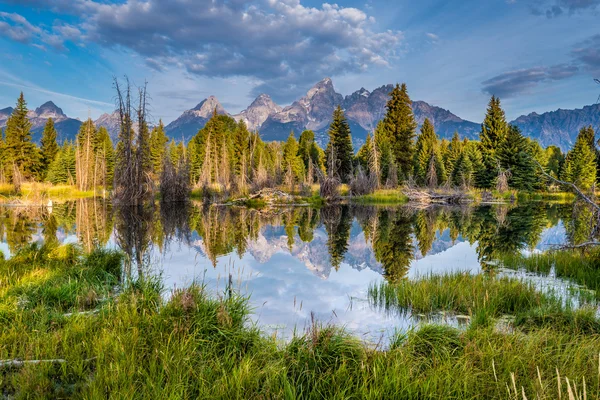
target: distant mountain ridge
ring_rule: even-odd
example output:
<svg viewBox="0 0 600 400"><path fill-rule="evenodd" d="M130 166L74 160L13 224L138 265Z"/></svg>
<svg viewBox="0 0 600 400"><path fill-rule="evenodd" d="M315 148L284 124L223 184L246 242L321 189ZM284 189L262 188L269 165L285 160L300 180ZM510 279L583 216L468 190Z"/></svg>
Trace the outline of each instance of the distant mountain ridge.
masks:
<svg viewBox="0 0 600 400"><path fill-rule="evenodd" d="M286 140L291 130L298 135L306 128L315 131L317 141L323 146L327 143L327 132L333 111L339 104L344 109L350 125L356 151L364 141L368 132L372 132L385 114L387 101L394 86L390 84L382 86L371 91L362 88L346 96L336 93L331 78L325 78L310 88L304 96L285 107L278 106L268 94L261 94L243 111L235 115L229 114L215 96L208 97L167 125L164 130L172 139L188 141L205 125L215 110L218 114L229 115L238 121L243 120L251 131L259 131L264 141ZM597 129L600 125L600 104L594 104L580 109L568 110L561 109L540 114L536 113L521 116L510 123L520 127L524 135L539 141L542 146L557 145L564 151L572 147L580 128L590 125ZM412 105L415 118L420 126L427 117L433 123L437 133L442 138L450 139L455 131L462 137L477 139L481 128L480 124L460 118L448 110L417 100ZM59 141L74 140L82 122L67 116L50 100L34 110L29 111L34 141L38 142L48 117L54 119ZM119 115L115 112L101 115L95 122L98 127L105 126L115 141L119 130ZM0 110L0 128L4 127L8 118L13 111L12 106Z"/></svg>
<svg viewBox="0 0 600 400"><path fill-rule="evenodd" d="M62 143L64 140L73 139L76 135L82 122L77 119L70 118L64 114L61 108L57 107L52 101L48 101L40 106L33 110L29 110L27 115L32 125L31 129L32 135L32 140L39 143L45 125L49 118L53 119L55 127L57 131L57 140ZM0 128L4 128L10 115L14 112L12 107L8 107L0 110Z"/></svg>
<svg viewBox="0 0 600 400"><path fill-rule="evenodd" d="M591 125L597 132L600 126L600 104L585 106L581 109L567 110L559 109L555 111L547 112L540 114L534 112L527 115L521 116L510 123L516 125L521 129L523 134L539 141L543 146L554 145L559 147L564 151L571 148L575 142L578 133L581 128Z"/></svg>

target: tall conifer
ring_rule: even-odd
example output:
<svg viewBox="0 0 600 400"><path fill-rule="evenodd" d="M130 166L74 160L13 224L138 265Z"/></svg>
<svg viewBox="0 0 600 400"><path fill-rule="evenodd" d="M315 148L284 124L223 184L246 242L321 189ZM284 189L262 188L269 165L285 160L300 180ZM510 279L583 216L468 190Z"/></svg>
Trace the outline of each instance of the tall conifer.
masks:
<svg viewBox="0 0 600 400"><path fill-rule="evenodd" d="M498 164L497 151L500 144L506 136L508 131L508 125L506 121L505 114L501 107L499 98L492 96L488 105L486 116L482 125L480 136L480 145L482 158L483 168L479 169L477 175L477 186L484 188L491 188L495 185L495 180L498 174Z"/></svg>
<svg viewBox="0 0 600 400"><path fill-rule="evenodd" d="M31 142L31 123L27 116L28 109L22 91L12 114L7 120L5 145L7 170L9 176L14 180L15 178L14 173L19 173L20 177L29 178L34 178L39 167L39 151L34 143Z"/></svg>
<svg viewBox="0 0 600 400"><path fill-rule="evenodd" d="M342 182L347 182L352 172L352 164L354 156L350 128L341 106L338 106L333 113L333 119L329 129L329 141L326 152L327 162L326 169L334 168L333 172L338 174ZM335 159L332 159L332 154Z"/></svg>
<svg viewBox="0 0 600 400"><path fill-rule="evenodd" d="M59 150L59 147L57 143L57 132L54 125L53 119L49 118L46 123L42 134L41 143L41 156L40 175L44 178L46 177L48 169L50 165L54 160Z"/></svg>
<svg viewBox="0 0 600 400"><path fill-rule="evenodd" d="M412 103L408 94L406 84L403 83L401 86L397 84L390 94L390 98L386 106L387 111L382 121L384 133L389 144L393 159L398 169L398 174L400 179L407 179L413 170L414 141L417 124L414 118L413 112L411 107Z"/></svg>

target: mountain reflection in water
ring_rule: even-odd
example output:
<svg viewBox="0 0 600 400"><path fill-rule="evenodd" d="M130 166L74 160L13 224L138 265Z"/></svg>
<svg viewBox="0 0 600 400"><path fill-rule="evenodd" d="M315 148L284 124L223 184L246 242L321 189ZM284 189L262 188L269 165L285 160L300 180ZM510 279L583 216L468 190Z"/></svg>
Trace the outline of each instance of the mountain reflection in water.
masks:
<svg viewBox="0 0 600 400"><path fill-rule="evenodd" d="M98 246L121 248L129 257L123 275L159 273L167 289L184 286L194 281L203 283L216 294L222 293L230 274L241 293L248 294L255 312L253 316L265 329L288 334L296 327L301 330L313 311L321 321L337 323L374 338L383 331L408 327L411 323L409 317L391 316L371 308L366 300L368 285L382 280L395 281L432 273L441 273L459 270L475 272L492 268L499 254L545 249L548 245L582 242L588 236L587 210L570 205L535 202L518 205L495 205L463 207L432 207L418 209L407 206L381 207L349 205L328 206L319 209L304 207L259 210L243 208L173 204L169 206L156 205L130 208L118 208L105 201L85 199L59 205L52 208L0 208L1 250L8 256L30 242L64 243L78 242L86 251Z"/></svg>

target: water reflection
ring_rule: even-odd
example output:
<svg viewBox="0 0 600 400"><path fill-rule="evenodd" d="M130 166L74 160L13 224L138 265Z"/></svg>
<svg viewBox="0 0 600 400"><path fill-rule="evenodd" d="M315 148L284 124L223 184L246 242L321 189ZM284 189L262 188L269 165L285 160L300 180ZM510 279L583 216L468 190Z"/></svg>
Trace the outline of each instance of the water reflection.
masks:
<svg viewBox="0 0 600 400"><path fill-rule="evenodd" d="M495 260L502 253L544 249L550 245L568 242L576 244L589 236L589 212L577 206L535 202L519 205L490 205L478 207L374 207L351 205L329 206L318 209L303 207L262 210L189 204L113 207L109 202L98 200L80 200L55 206L51 209L0 208L0 226L1 248L7 257L29 242L65 243L78 241L86 251L98 246L118 247L128 255L124 275L148 273L144 268L150 264L160 271L167 288L178 287L200 280L215 290L225 288L224 280L233 275L242 291L252 294L251 301L256 310L255 318L265 325L288 331L305 320L313 310L321 320L331 320L362 332L378 332L382 329L391 329L411 323L396 316L384 315L370 308L365 300L368 284L382 280L396 281L434 272L438 273L453 270L468 270L475 272L492 268Z"/></svg>

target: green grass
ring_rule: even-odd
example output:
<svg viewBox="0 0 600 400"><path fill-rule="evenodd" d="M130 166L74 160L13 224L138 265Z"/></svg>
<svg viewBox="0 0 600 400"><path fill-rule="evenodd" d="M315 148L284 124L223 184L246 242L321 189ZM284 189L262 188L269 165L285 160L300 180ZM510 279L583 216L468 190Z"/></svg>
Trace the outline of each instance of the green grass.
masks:
<svg viewBox="0 0 600 400"><path fill-rule="evenodd" d="M518 279L505 277L499 278L485 274L452 273L443 275L432 275L414 281L404 280L394 284L383 283L370 286L368 293L369 297L373 304L390 311L422 313L427 314L439 311L470 315L485 311L488 315L497 316L528 310L543 306L560 306L560 299L550 295L540 293L530 284L525 283Z"/></svg>
<svg viewBox="0 0 600 400"><path fill-rule="evenodd" d="M352 201L356 203L363 204L403 204L408 202L408 198L398 189L378 189L372 194L352 197Z"/></svg>
<svg viewBox="0 0 600 400"><path fill-rule="evenodd" d="M563 399L568 399L567 379L582 394L584 379L588 398L596 398L600 392L600 337L597 333L597 321L592 314L559 309L555 301L511 280L458 274L399 284L393 298L424 311L440 307L478 311L482 321L462 331L447 326L425 325L396 336L388 350L366 345L342 329L314 323L307 332L284 344L267 337L248 322L248 299L235 295L219 296L196 284L167 296L155 278L125 279L121 276L121 254L99 249L86 256L74 245L50 249L31 245L8 260L0 260L0 360L65 360L60 363L45 362L18 367L0 366L0 396L18 399L34 398L203 399L440 399L523 398L557 399L560 384ZM501 313L521 310L517 333L500 333L484 320ZM90 288L98 294L95 301L86 301ZM95 311L68 315L80 311Z"/></svg>
<svg viewBox="0 0 600 400"><path fill-rule="evenodd" d="M513 269L524 269L527 271L546 276L553 271L557 277L567 279L579 285L581 285L593 291L596 299L600 299L600 249L591 249L584 253L577 251L563 250L525 256L521 254L507 254L500 257L501 262L505 267Z"/></svg>

